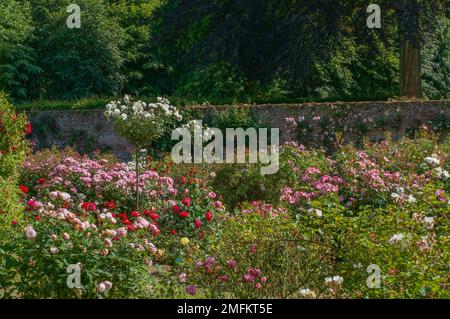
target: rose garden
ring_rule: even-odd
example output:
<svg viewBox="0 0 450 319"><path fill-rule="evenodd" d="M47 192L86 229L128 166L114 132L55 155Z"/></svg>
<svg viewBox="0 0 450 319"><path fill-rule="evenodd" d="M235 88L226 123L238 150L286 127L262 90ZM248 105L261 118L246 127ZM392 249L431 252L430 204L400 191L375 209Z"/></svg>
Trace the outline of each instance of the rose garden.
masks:
<svg viewBox="0 0 450 319"><path fill-rule="evenodd" d="M149 145L168 128L183 120L177 109L162 99L155 103L134 102L128 98L108 105L106 113L116 130L136 145L136 153L131 163L120 162L113 154L97 152L82 156L72 149L50 149L31 152L26 136L33 131L24 115L16 115L11 105L1 97L1 201L1 262L0 293L5 297L36 298L179 298L191 295L197 298L297 298L448 297L448 217L450 201L449 139L439 142L437 133L423 127L413 139L388 140L378 143L365 142L363 146L339 145L335 154L327 155L323 149L308 148L293 141L280 147L280 170L274 175L260 175L258 164L174 164L168 154L157 160L143 155L138 148Z"/></svg>
<svg viewBox="0 0 450 319"><path fill-rule="evenodd" d="M34 1L1 0L0 9L0 38L0 101L0 298L137 299L195 298L280 299L450 298L449 282L450 240L450 77L449 20L441 18L422 34L433 33L436 37L410 40L402 28L409 31L397 10L405 9L380 0L387 9L382 29L360 34L356 26L368 14L357 6L350 8L338 1L319 10L312 1L299 1L312 12L298 17L287 1L270 1L260 6L237 4L232 14L223 16L222 5L231 1L212 1L220 10L196 1L80 1L82 18L79 30L66 28L65 1L44 4ZM203 130L198 147L206 147L215 128L253 129L268 133L268 155L273 155L276 146L277 171L262 175L267 162L178 162L173 157L173 132ZM428 14L437 14L439 0L420 3L418 21L430 21ZM416 65L405 57L413 42L421 43L423 57ZM252 158L251 143L244 139L244 158ZM404 74L421 67L422 80ZM361 102L350 107L326 100ZM250 24L246 16L261 17ZM353 26L340 29L343 20ZM228 141L214 140L220 148ZM67 119L79 116L81 124ZM330 11L343 16L329 18ZM95 110L98 122L91 122ZM297 38L290 29L300 30ZM193 139L188 146L197 149ZM279 128L281 138L273 134Z"/></svg>

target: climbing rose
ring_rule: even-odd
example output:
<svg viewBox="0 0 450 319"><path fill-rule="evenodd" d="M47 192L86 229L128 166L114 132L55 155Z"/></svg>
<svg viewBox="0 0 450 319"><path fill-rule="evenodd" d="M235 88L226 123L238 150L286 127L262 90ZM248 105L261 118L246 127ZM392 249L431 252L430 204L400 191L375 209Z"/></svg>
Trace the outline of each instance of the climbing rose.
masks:
<svg viewBox="0 0 450 319"><path fill-rule="evenodd" d="M205 213L205 217L207 221L211 221L212 219L212 213L209 211Z"/></svg>

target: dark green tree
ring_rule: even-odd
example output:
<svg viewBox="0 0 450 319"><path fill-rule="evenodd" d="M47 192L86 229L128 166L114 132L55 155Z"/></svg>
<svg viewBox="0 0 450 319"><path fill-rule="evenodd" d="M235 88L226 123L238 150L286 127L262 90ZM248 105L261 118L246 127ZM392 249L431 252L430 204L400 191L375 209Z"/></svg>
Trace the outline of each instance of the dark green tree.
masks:
<svg viewBox="0 0 450 319"><path fill-rule="evenodd" d="M67 6L73 2L65 0L50 0L46 1L30 0L35 29L35 44L39 65L43 70L41 75L35 79L34 88L35 96L53 99L73 99L96 95L109 95L119 93L125 80L121 70L124 58L120 48L124 40L124 33L121 27L109 13L103 0L80 0L75 2L81 7L81 28L69 28L66 23L70 14L66 10Z"/></svg>
<svg viewBox="0 0 450 319"><path fill-rule="evenodd" d="M30 8L27 2L12 0L2 0L0 7L0 90L6 91L14 98L22 99L26 97L28 93L27 88L31 77L39 74L40 70L35 63L35 50L30 46L30 42L33 36L33 31Z"/></svg>
<svg viewBox="0 0 450 319"><path fill-rule="evenodd" d="M161 5L161 0L108 0L109 3L108 10L111 15L116 18L118 22L125 32L125 40L121 47L123 54L124 62L122 67L126 80L124 90L125 91L134 95L152 95L157 93L155 82L161 76L161 65L157 63L152 51L150 50L151 38L151 32L154 22L153 11Z"/></svg>

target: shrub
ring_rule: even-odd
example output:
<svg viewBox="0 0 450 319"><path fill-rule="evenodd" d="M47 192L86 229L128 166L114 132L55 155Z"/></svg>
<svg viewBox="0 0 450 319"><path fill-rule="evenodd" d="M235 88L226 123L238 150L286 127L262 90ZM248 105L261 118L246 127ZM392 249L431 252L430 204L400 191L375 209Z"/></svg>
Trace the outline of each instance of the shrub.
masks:
<svg viewBox="0 0 450 319"><path fill-rule="evenodd" d="M77 205L75 198L64 192L52 192L49 199L43 202L32 199L27 202L26 213L14 224L15 231L12 237L2 248L6 265L13 268L1 281L0 285L5 288L4 294L7 298L13 295L23 298L91 298L103 295L107 297L123 297L128 296L145 297L145 287L149 275L145 262L149 263L152 257L159 251L145 236L145 230L130 232L120 224L104 208L101 214L94 209L95 205ZM77 266L80 274L80 286L67 286L73 282L69 275L75 272Z"/></svg>
<svg viewBox="0 0 450 319"><path fill-rule="evenodd" d="M7 221L11 221L9 217L14 216L22 210L18 204L20 191L18 183L19 173L19 168L24 160L29 148L28 142L25 139L25 135L31 132L31 128L24 114L17 115L14 110L11 104L7 101L6 96L0 93L0 215L7 213ZM2 227L6 222L4 216L1 216L2 221L0 223Z"/></svg>
<svg viewBox="0 0 450 319"><path fill-rule="evenodd" d="M330 252L328 248L312 241L300 231L286 209L280 209L262 202L254 202L241 205L238 214L226 218L221 222L220 229L215 240L208 243L195 255L188 260L178 271L187 275L187 284L197 286L200 295L209 298L290 298L299 296L298 291L307 283L322 281L320 274L330 268L328 264L324 262L329 256Z"/></svg>
<svg viewBox="0 0 450 319"><path fill-rule="evenodd" d="M276 205L279 202L283 186L288 185L293 185L298 182L300 170L316 165L324 172L329 170L330 163L322 151L312 150L306 150L302 145L298 145L294 143L290 143L281 147L279 163L280 164L279 171L272 175L260 175L260 164L225 165L218 170L216 178L212 181L212 186L215 191L222 196L226 206L232 209L242 202L260 200L269 202Z"/></svg>

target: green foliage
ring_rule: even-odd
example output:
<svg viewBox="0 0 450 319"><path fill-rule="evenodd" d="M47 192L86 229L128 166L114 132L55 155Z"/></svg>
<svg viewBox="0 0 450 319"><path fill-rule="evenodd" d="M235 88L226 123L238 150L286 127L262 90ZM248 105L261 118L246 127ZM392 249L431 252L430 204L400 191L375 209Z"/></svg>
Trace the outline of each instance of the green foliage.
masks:
<svg viewBox="0 0 450 319"><path fill-rule="evenodd" d="M124 32L116 20L108 15L107 7L102 0L84 0L77 2L81 10L81 28L71 29L67 27L66 22L68 15L66 8L69 3L64 0L53 0L44 2L34 0L30 0L35 31L34 45L36 49L39 66L43 71L41 77L35 79L33 96L54 99L73 99L91 96L117 93L122 89L124 78L120 69L123 62L123 54L120 50L124 37Z"/></svg>
<svg viewBox="0 0 450 319"><path fill-rule="evenodd" d="M217 240L202 243L201 250L191 257L192 261L204 261L206 256L213 256L214 262L209 266L200 267L196 266L187 269L189 282L198 285L200 292L208 298L298 298L298 292L306 283L319 285L323 282L322 274L331 271L330 265L323 262L332 256L329 247L308 239L298 226L291 219L286 210L276 208L271 205L260 203L244 203L239 209L235 215L226 217L216 235ZM250 268L262 272L254 282L245 282L243 278ZM229 267L228 261L235 261L236 267ZM255 287L259 281L261 288Z"/></svg>
<svg viewBox="0 0 450 319"><path fill-rule="evenodd" d="M174 95L202 103L210 100L216 103L223 100L227 103L234 103L245 99L246 81L244 75L241 74L239 70L226 63L216 63L201 68L186 72L186 74L181 76Z"/></svg>
<svg viewBox="0 0 450 319"><path fill-rule="evenodd" d="M66 25L68 1L6 0L2 2L0 30L0 87L17 100L46 99L74 99L121 95L125 93L141 96L171 96L191 104L209 102L213 104L316 101L325 100L379 100L398 95L399 77L399 49L403 40L408 39L423 46L423 84L426 98L448 98L448 19L443 18L435 0L426 2L385 0L379 3L383 10L383 28L371 30L364 28L367 17L365 1L353 3L305 0L294 2L290 0L249 3L232 0L207 2L196 0L181 1L141 0L83 0L77 4L81 7L81 29L69 29Z"/></svg>
<svg viewBox="0 0 450 319"><path fill-rule="evenodd" d="M123 298L127 297L142 298L147 296L145 282L149 280L150 276L142 260L146 256L145 252L130 249L130 243L138 240L138 234L130 235L128 240L114 243L114 247L105 250L105 239L100 236L92 236L82 232L75 231L73 225L44 216L42 222L36 222L34 213L29 212L13 227L17 228L12 237L2 247L2 260L7 266L0 269L13 269L0 279L0 285L6 288L3 292L5 297L19 296L23 298L98 298L100 294L97 289L99 283L107 280L113 283L112 289L106 293L107 297ZM70 265L79 265L83 289L69 289L66 282L71 282L68 277L68 273L74 273L74 268L68 271ZM32 240L27 240L22 229L31 225L37 234L36 238ZM58 247L58 254L52 253L49 247ZM103 231L107 229L108 225L102 224ZM65 240L63 236L68 236ZM103 249L104 253L99 253Z"/></svg>
<svg viewBox="0 0 450 319"><path fill-rule="evenodd" d="M279 204L281 188L285 185L292 185L298 182L298 175L292 173L293 166L303 170L309 167L315 166L321 169L322 173L330 170L330 164L323 152L317 150L305 151L300 149L295 145L286 145L280 149L279 170L277 173L270 175L261 175L261 164L235 164L225 165L217 171L217 176L212 182L212 187L217 193L223 196L223 200L227 207L231 209L235 208L238 204L247 201L254 201L261 200L275 204Z"/></svg>
<svg viewBox="0 0 450 319"><path fill-rule="evenodd" d="M441 99L450 98L450 19L440 18L436 20L437 27L437 31L424 48L422 69L423 75L423 88L426 97L430 99Z"/></svg>
<svg viewBox="0 0 450 319"><path fill-rule="evenodd" d="M125 35L124 40L120 47L123 56L124 62L121 69L124 74L125 80L123 92L124 91L134 95L146 95L157 94L155 88L157 81L161 74L161 67L155 59L154 54L150 49L151 40L151 33L154 22L153 11L160 5L161 0L142 1L138 0L131 1L125 0L114 0L109 2L108 11L109 15L115 17L118 23L123 30Z"/></svg>
<svg viewBox="0 0 450 319"><path fill-rule="evenodd" d="M41 70L36 65L36 61L35 50L29 45L33 37L33 29L30 6L27 2L12 0L5 0L0 7L0 43L0 90L4 90L10 93L12 97L22 99L28 97L28 85L32 78L39 74Z"/></svg>
<svg viewBox="0 0 450 319"><path fill-rule="evenodd" d="M27 120L24 114L17 115L12 107L6 99L4 94L0 92L0 216L2 216L2 221L0 224L0 243L5 235L2 233L5 229L21 211L23 209L19 203L19 196L20 194L18 182L21 164L22 164L28 151L28 143L24 138L27 125ZM7 217L3 218L4 213Z"/></svg>

